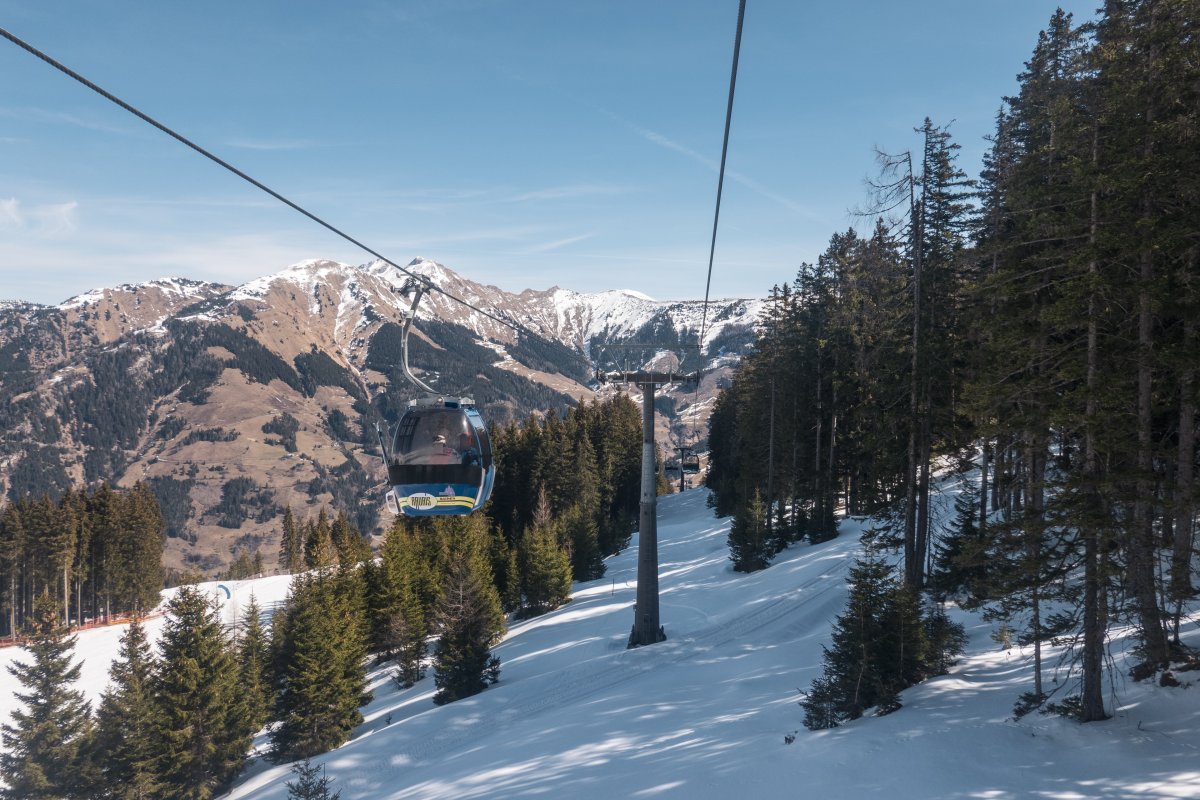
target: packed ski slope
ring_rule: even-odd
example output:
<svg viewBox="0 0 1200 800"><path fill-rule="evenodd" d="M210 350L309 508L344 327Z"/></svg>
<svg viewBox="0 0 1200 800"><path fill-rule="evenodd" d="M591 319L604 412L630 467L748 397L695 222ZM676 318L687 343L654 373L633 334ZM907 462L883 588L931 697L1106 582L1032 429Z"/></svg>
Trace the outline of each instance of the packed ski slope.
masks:
<svg viewBox="0 0 1200 800"><path fill-rule="evenodd" d="M771 568L748 576L731 572L726 554L727 520L714 520L701 490L661 499L659 522L662 614L668 641L633 651L624 648L632 620L637 543L610 561L606 579L576 586L573 601L553 614L515 624L496 652L502 660L501 682L473 698L442 707L432 705L432 677L403 692L381 671L374 674L374 701L363 710L367 720L348 744L319 758L345 800L565 796L575 798L724 798L793 797L862 798L1200 798L1200 687L1173 689L1127 682L1123 640L1113 642L1112 721L1087 726L1036 715L1013 722L1010 710L1018 694L1031 688L1030 653L1001 650L978 617L959 613L971 636L970 652L950 674L904 692L902 710L816 734L803 728L799 694L817 675L832 621L845 604L845 573L858 552L861 523L845 519L840 539L818 546L797 545L781 554ZM288 766L255 759L229 798L282 800L287 797ZM78 647L89 692L98 693L121 630L81 634ZM265 604L283 599L286 578L229 584L231 603L244 602L251 590ZM0 713L12 709L11 688L0 697ZM1200 681L1198 673L1181 673L1183 681ZM9 663L17 652L8 648L0 659Z"/></svg>

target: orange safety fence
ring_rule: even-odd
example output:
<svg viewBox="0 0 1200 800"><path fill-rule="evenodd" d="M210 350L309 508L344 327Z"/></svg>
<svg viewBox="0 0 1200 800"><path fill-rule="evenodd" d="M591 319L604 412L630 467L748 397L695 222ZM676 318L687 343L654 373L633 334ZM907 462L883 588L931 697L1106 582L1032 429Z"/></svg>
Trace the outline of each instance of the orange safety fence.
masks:
<svg viewBox="0 0 1200 800"><path fill-rule="evenodd" d="M72 634L80 631L129 623L134 618L134 614L112 614L106 619L91 620L81 625L74 623L70 623L70 630ZM24 636L15 635L0 638L0 648L23 645L29 638ZM158 610L139 616L143 620L161 616L163 612Z"/></svg>

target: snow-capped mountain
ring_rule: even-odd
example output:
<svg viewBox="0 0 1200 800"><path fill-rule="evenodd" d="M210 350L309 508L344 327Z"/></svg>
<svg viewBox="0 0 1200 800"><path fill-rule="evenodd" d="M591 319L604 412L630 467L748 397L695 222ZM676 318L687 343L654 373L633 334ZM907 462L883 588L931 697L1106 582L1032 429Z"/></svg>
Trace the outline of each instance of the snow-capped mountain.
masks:
<svg viewBox="0 0 1200 800"><path fill-rule="evenodd" d="M0 481L7 496L60 492L77 484L151 482L162 497L172 496L168 565L213 570L230 560L234 546L272 548L278 535L277 515L294 502L323 503L357 514L360 529L377 526L382 475L374 431L377 422L394 421L399 409L416 391L400 373L400 327L413 301L403 290L413 275L433 286L420 304L409 347L413 371L440 391L471 393L490 420L499 423L589 400L594 394L637 389L595 383L595 370L675 367L706 372L698 390L667 387L657 405L659 438L665 447L703 445L711 402L742 351L752 343L761 300L655 301L631 289L585 294L558 287L514 293L470 280L433 261L417 259L401 269L381 261L356 266L320 259L305 261L237 287L178 278L92 290L52 307L8 301L0 306ZM243 477L250 517L234 524L215 510L229 505L225 485ZM293 441L270 434L282 421L297 428ZM703 356L694 348L702 323L706 326Z"/></svg>

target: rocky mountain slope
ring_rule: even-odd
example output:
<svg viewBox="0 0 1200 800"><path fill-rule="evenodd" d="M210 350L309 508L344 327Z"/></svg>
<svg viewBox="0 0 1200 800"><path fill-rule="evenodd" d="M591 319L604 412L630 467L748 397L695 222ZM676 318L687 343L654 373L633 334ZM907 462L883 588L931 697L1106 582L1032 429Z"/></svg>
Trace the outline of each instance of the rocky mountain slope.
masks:
<svg viewBox="0 0 1200 800"><path fill-rule="evenodd" d="M278 542L278 515L289 506L302 518L327 505L349 514L364 532L380 529L383 478L374 427L394 422L415 390L400 373L400 326L411 299L401 291L409 277L383 261L356 266L314 259L237 287L174 278L94 290L52 307L8 301L0 305L0 477L6 497L57 492L77 484L152 482L168 520L168 565L214 571L240 551L260 550L271 565ZM677 367L707 370L699 390L669 388L657 403L663 446L703 444L708 406L732 365L752 341L760 300L694 301L658 302L630 290L585 295L558 287L515 294L468 280L439 264L419 259L406 267L475 309L434 291L424 296L410 345L410 365L440 392L472 394L488 419L500 423L590 399L595 392L637 391L594 382L595 370ZM704 317L707 323L703 354L681 345L694 344Z"/></svg>

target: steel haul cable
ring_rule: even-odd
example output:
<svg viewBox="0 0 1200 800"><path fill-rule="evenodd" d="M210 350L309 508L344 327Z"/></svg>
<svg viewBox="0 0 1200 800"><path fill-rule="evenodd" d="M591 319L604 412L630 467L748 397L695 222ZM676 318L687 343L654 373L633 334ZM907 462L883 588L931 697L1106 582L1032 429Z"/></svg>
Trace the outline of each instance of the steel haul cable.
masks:
<svg viewBox="0 0 1200 800"><path fill-rule="evenodd" d="M704 358L704 339L706 331L713 265L728 148L743 28L746 0L739 0L739 6L732 62L718 183L707 273L705 295L702 313L702 320L697 345L702 366ZM698 402L700 380L697 380L694 392L693 406ZM698 413L693 412L692 417L692 437L695 438L695 429Z"/></svg>
<svg viewBox="0 0 1200 800"><path fill-rule="evenodd" d="M405 268L269 187L219 157L136 108L5 29L0 27L0 35L135 116L229 171L347 241L401 272L422 283L431 291L437 292L446 297L518 332L528 334L532 332L511 321L484 310L434 284L428 279Z"/></svg>

